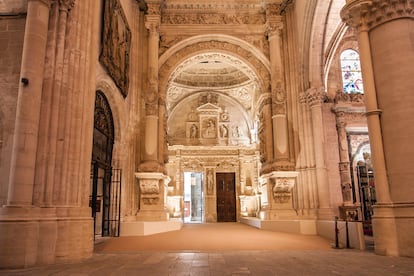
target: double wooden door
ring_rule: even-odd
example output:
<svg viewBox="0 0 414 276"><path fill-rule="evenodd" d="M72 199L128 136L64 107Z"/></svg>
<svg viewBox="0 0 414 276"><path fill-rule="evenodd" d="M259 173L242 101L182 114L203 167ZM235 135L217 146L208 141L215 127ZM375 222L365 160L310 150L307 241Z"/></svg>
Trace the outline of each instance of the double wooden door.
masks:
<svg viewBox="0 0 414 276"><path fill-rule="evenodd" d="M217 201L217 222L236 222L236 203L235 180L235 173L216 173Z"/></svg>

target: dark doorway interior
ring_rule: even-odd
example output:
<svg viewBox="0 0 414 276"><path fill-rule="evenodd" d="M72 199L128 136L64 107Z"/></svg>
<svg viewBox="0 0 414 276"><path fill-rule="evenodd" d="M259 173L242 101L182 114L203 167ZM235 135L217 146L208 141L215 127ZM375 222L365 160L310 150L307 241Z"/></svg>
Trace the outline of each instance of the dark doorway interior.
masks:
<svg viewBox="0 0 414 276"><path fill-rule="evenodd" d="M235 180L235 173L216 173L217 197L217 222L236 222L236 203Z"/></svg>

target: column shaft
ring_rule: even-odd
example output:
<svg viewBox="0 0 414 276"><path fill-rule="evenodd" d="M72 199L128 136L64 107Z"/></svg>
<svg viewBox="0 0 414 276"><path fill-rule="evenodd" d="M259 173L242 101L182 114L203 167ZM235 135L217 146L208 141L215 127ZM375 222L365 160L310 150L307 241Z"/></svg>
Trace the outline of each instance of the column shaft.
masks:
<svg viewBox="0 0 414 276"><path fill-rule="evenodd" d="M21 79L25 78L29 83L22 83L19 88L16 116L15 132L14 136L10 178L7 205L32 205L33 192L38 135L43 79L43 72L48 31L49 13L50 5L47 1L33 0L28 0L28 6L22 59L21 72Z"/></svg>

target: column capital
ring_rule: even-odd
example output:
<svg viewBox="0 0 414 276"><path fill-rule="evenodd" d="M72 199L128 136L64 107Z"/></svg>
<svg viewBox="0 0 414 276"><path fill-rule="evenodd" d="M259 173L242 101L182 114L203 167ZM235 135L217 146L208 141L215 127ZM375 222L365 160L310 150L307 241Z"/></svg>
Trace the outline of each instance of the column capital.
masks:
<svg viewBox="0 0 414 276"><path fill-rule="evenodd" d="M158 15L146 15L145 18L145 26L150 32L151 33L155 33L159 34L160 32L160 16Z"/></svg>
<svg viewBox="0 0 414 276"><path fill-rule="evenodd" d="M322 104L326 98L327 97L323 87L317 88L311 87L305 92L300 94L299 97L299 102L303 104L306 103L311 107Z"/></svg>
<svg viewBox="0 0 414 276"><path fill-rule="evenodd" d="M352 27L356 28L360 31L369 30L374 28L379 25L398 18L414 18L414 3L410 0L401 0L397 1L393 0L348 0L346 4L340 12L342 20Z"/></svg>
<svg viewBox="0 0 414 276"><path fill-rule="evenodd" d="M64 12L68 12L73 8L75 4L75 0L59 0L59 10Z"/></svg>
<svg viewBox="0 0 414 276"><path fill-rule="evenodd" d="M266 25L266 35L268 36L268 40L270 40L275 37L281 37L284 25L281 16L276 16L278 17L273 17L267 20Z"/></svg>

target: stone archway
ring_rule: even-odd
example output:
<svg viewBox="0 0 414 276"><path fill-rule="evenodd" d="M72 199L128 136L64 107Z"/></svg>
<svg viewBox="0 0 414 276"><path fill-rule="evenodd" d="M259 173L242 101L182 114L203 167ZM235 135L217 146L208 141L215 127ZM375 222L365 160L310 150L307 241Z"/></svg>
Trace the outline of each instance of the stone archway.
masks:
<svg viewBox="0 0 414 276"><path fill-rule="evenodd" d="M234 173L236 182L235 201L237 205L237 216L255 213L256 202L252 202L255 198L252 191L257 188L257 181L259 173L258 140L252 137L258 134L255 122L260 103L259 98L269 92L270 81L268 61L244 47L219 39L200 41L198 36L194 43L182 43L183 47L176 47L176 52L168 52L169 59L161 59L160 74L160 96L165 100L167 119L165 125L169 146L169 161L166 167L171 180L168 187L167 203L171 216L181 216L181 206L187 206L183 200L184 172L201 172L206 180L210 174L225 173ZM203 214L207 222L217 221L216 199L217 195L214 181L209 185L205 184ZM182 128L177 130L177 126L182 123ZM255 128L256 133L251 132ZM212 128L212 132L207 133Z"/></svg>

